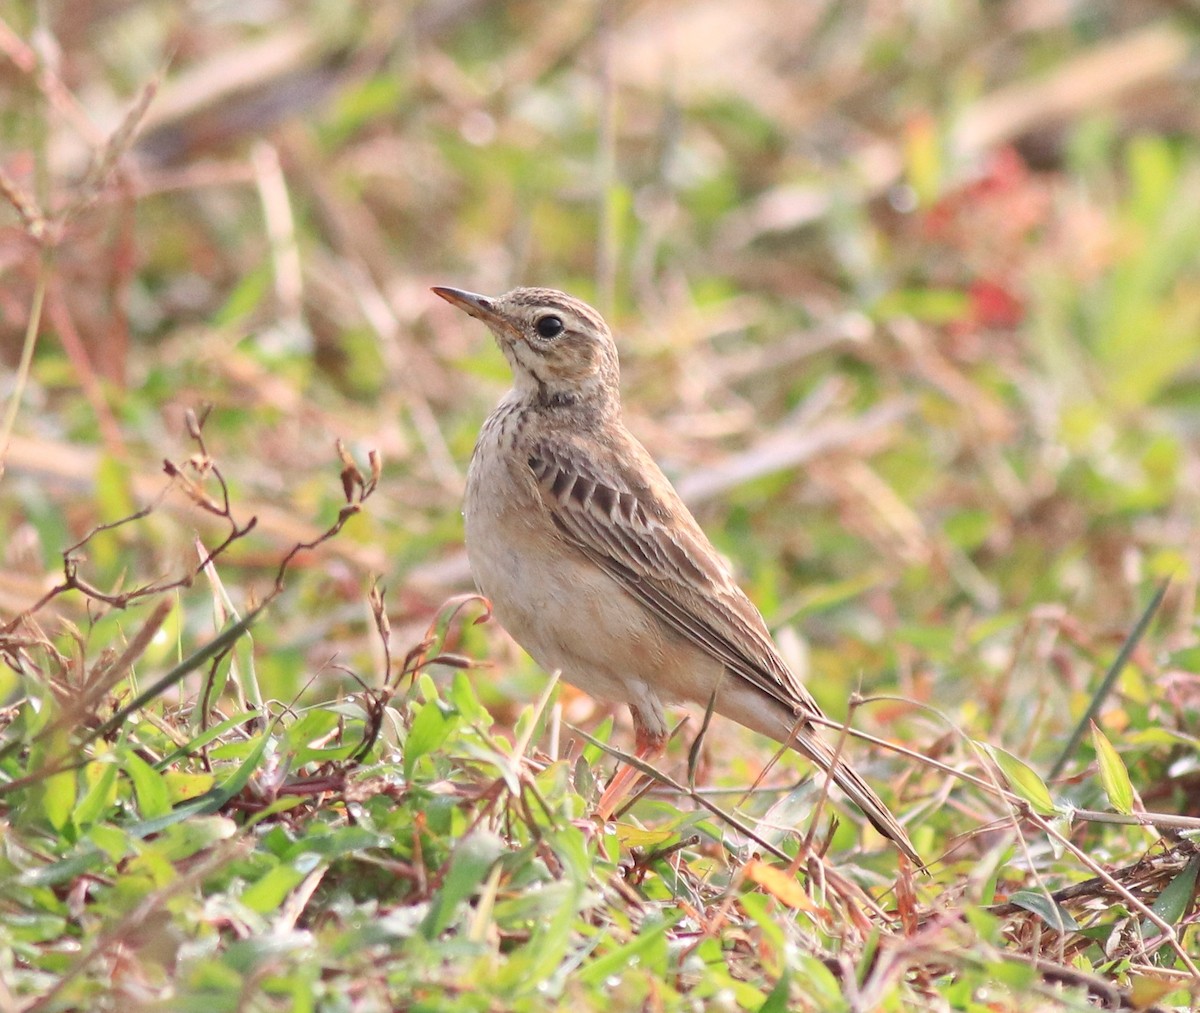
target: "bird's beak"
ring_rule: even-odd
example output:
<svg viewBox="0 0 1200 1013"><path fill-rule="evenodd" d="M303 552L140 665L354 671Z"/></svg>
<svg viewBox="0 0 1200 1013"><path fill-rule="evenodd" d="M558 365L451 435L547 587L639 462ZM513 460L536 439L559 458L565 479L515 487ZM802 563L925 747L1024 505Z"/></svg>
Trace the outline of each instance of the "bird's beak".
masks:
<svg viewBox="0 0 1200 1013"><path fill-rule="evenodd" d="M431 290L443 299L472 316L490 325L500 323L501 319L495 308L494 300L482 295L450 287L434 286Z"/></svg>

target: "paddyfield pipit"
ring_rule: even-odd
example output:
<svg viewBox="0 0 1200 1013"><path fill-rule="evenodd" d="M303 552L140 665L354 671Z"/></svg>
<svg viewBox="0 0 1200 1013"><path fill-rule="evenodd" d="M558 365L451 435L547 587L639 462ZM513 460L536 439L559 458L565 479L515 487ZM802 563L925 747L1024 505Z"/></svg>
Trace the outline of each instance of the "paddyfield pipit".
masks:
<svg viewBox="0 0 1200 1013"><path fill-rule="evenodd" d="M433 292L488 325L511 367L515 383L484 424L470 462L464 508L466 544L474 580L506 630L544 667L599 698L629 703L640 757L661 752L668 732L662 707L673 702L715 703L715 711L793 748L817 764L889 839L916 864L922 864L902 826L860 775L833 752L806 718L822 718L818 704L781 659L765 623L658 466L622 421L617 350L608 326L593 308L563 293L544 288L518 288L496 298L438 286ZM628 766L612 781L601 800L600 813L606 818L637 775Z"/></svg>

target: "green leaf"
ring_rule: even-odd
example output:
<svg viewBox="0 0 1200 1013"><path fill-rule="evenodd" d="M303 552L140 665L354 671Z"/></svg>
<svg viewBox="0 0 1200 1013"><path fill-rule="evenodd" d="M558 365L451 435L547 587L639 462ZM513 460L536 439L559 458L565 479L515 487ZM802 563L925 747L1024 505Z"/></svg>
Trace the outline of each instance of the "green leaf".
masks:
<svg viewBox="0 0 1200 1013"><path fill-rule="evenodd" d="M167 771L178 761L197 752L206 745L225 737L227 732L235 728L239 728L251 721L258 719L261 715L253 711L238 712L237 714L195 736L178 749L164 757L155 767L161 771Z"/></svg>
<svg viewBox="0 0 1200 1013"><path fill-rule="evenodd" d="M764 951L772 949L778 954L786 954L787 946L787 938L783 927L777 917L775 911L776 901L763 892L747 892L739 897L739 903L748 918L763 936L763 943L760 949Z"/></svg>
<svg viewBox="0 0 1200 1013"><path fill-rule="evenodd" d="M1038 975L1037 969L1031 964L1006 960L989 960L984 965L988 977L1005 986L1016 994L1028 994L1028 990L1033 987ZM1059 914L1063 913L1060 908Z"/></svg>
<svg viewBox="0 0 1200 1013"><path fill-rule="evenodd" d="M85 780L89 783L89 787L71 815L77 829L85 830L95 823L108 808L114 804L116 796L115 784L118 768L115 756L109 755L89 764L85 769Z"/></svg>
<svg viewBox="0 0 1200 1013"><path fill-rule="evenodd" d="M215 812L230 799L241 792L249 782L250 778L260 766L261 760L269 745L274 743L273 731L276 723L272 723L271 727L261 732L252 742L253 747L246 755L235 771L210 792L196 800L199 801L207 800L210 807L206 812Z"/></svg>
<svg viewBox="0 0 1200 1013"><path fill-rule="evenodd" d="M467 724L487 728L491 726L494 720L489 712L481 703L471 681L462 670L455 672L448 695L451 702Z"/></svg>
<svg viewBox="0 0 1200 1013"><path fill-rule="evenodd" d="M648 914L638 934L628 942L611 950L577 972L577 981L586 986L596 986L612 975L637 967L647 973L652 970L657 962L653 959L652 951L656 949L665 950L665 934L676 920Z"/></svg>
<svg viewBox="0 0 1200 1013"><path fill-rule="evenodd" d="M1186 866L1167 884L1151 907L1152 911L1170 925L1177 925L1187 911L1195 894L1197 876L1200 871L1200 855L1193 855ZM1154 937L1160 930L1148 920L1142 923L1141 929L1143 938Z"/></svg>
<svg viewBox="0 0 1200 1013"><path fill-rule="evenodd" d="M338 725L340 716L327 708L317 708L310 711L285 730L284 737L290 749L297 750L307 746L315 740L322 739Z"/></svg>
<svg viewBox="0 0 1200 1013"><path fill-rule="evenodd" d="M1129 814L1133 812L1134 791L1125 765L1114 747L1096 724L1092 722L1090 726L1092 742L1097 756L1101 781L1110 803L1118 813Z"/></svg>
<svg viewBox="0 0 1200 1013"><path fill-rule="evenodd" d="M263 703L254 663L254 639L248 629L234 644L226 657L209 678L211 682L205 695L212 702L219 700L232 679L238 707L247 706L253 710L261 710ZM214 621L218 628L226 626L230 617L237 623L241 617L214 565L210 562L204 570L210 588ZM191 713L193 728L202 724L204 715L199 707ZM197 551L202 554L206 550L197 542Z"/></svg>
<svg viewBox="0 0 1200 1013"><path fill-rule="evenodd" d="M168 826L156 840L160 843L160 852L168 860L176 863L233 836L237 831L237 824L226 816L193 816L184 821Z"/></svg>
<svg viewBox="0 0 1200 1013"><path fill-rule="evenodd" d="M437 937L451 922L459 904L473 894L485 877L493 864L505 850L504 842L498 835L484 831L476 831L459 842L450 861L450 866L442 886L434 898L421 930L424 937L431 940Z"/></svg>
<svg viewBox="0 0 1200 1013"><path fill-rule="evenodd" d="M198 797L211 789L215 780L212 774L205 772L192 772L172 770L162 772L161 776L168 793L172 805L187 801Z"/></svg>
<svg viewBox="0 0 1200 1013"><path fill-rule="evenodd" d="M410 780L416 761L442 744L450 733L454 724L443 713L438 700L430 700L417 711L404 744L404 780Z"/></svg>
<svg viewBox="0 0 1200 1013"><path fill-rule="evenodd" d="M243 892L241 902L258 913L263 914L277 909L295 887L299 885L310 872L320 864L320 857L307 852L291 863L279 865L269 871Z"/></svg>
<svg viewBox="0 0 1200 1013"><path fill-rule="evenodd" d="M122 829L106 823L93 826L88 833L88 839L114 863L119 861L130 853L133 838Z"/></svg>
<svg viewBox="0 0 1200 1013"><path fill-rule="evenodd" d="M982 744L984 748L1003 773L1013 791L1027 802L1035 812L1046 817L1058 814L1058 810L1045 784L1037 773L1023 761L1000 747L989 744Z"/></svg>
<svg viewBox="0 0 1200 1013"><path fill-rule="evenodd" d="M1200 645L1194 645L1172 652L1169 656L1169 664L1173 667L1192 672L1200 670Z"/></svg>
<svg viewBox="0 0 1200 1013"><path fill-rule="evenodd" d="M580 890L574 883L560 880L550 882L536 889L527 889L506 900L498 902L494 909L494 920L498 926L515 930L536 926L542 926L565 906L570 907L572 918L575 913L574 909Z"/></svg>
<svg viewBox="0 0 1200 1013"><path fill-rule="evenodd" d="M789 1001L789 988L791 976L786 965L775 986L759 1008L758 1013L787 1013L791 1008Z"/></svg>
<svg viewBox="0 0 1200 1013"><path fill-rule="evenodd" d="M1069 912L1044 893L1033 891L1017 891L1008 896L1009 902L1037 915L1053 930L1060 933L1079 931L1080 927Z"/></svg>
<svg viewBox="0 0 1200 1013"><path fill-rule="evenodd" d="M242 272L240 280L228 297L225 304L215 316L214 322L217 327L224 327L233 325L247 317L259 304L264 298L269 290L271 275L270 268L264 265L255 269Z"/></svg>
<svg viewBox="0 0 1200 1013"><path fill-rule="evenodd" d="M76 791L77 777L75 769L67 769L43 777L40 786L42 813L55 830L61 831L67 826L76 804ZM69 759L69 747L66 732L58 731L44 745L44 750L40 745L34 752L32 763L35 767L53 768Z"/></svg>
<svg viewBox="0 0 1200 1013"><path fill-rule="evenodd" d="M142 819L152 819L164 816L171 811L170 793L161 775L135 753L128 750L122 761L123 768L133 785Z"/></svg>
<svg viewBox="0 0 1200 1013"><path fill-rule="evenodd" d="M525 960L512 962L497 975L497 981L501 988L514 989L543 981L559 972L573 946L573 928L577 922L580 908L583 904L584 888L577 883L566 883L567 889L555 892L554 898L558 903L538 921L528 948L529 957Z"/></svg>
<svg viewBox="0 0 1200 1013"><path fill-rule="evenodd" d="M128 463L106 454L101 457L97 466L95 479L96 501L100 508L101 515L106 522L113 522L126 517L136 512L137 508L132 495L130 469Z"/></svg>

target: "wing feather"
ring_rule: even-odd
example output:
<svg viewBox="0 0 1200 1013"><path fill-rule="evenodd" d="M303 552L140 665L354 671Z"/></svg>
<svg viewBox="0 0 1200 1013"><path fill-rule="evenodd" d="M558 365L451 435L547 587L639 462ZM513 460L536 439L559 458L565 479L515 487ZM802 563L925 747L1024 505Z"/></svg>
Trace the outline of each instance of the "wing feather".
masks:
<svg viewBox="0 0 1200 1013"><path fill-rule="evenodd" d="M560 533L664 623L739 676L794 712L821 713L816 703L779 657L761 615L735 582L719 556L648 454L632 438L621 448L585 445L578 441L535 444L528 461L543 503Z"/></svg>

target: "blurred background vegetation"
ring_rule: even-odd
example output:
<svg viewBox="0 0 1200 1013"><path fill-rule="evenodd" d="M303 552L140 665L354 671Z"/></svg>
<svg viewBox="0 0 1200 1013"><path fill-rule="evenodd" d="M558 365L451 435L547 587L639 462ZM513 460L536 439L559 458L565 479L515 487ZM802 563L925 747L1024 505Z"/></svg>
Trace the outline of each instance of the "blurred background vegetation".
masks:
<svg viewBox="0 0 1200 1013"><path fill-rule="evenodd" d="M149 680L271 593L282 556L331 525L344 504L336 439L361 463L373 448L384 462L379 489L336 538L297 558L254 637L252 699L311 705L382 684L386 659L366 591L379 575L394 660L420 641L445 599L470 589L458 508L477 427L508 381L506 365L484 331L431 296L431 283L497 293L520 283L560 287L597 304L618 334L628 423L668 472L771 623L787 656L829 713L844 717L853 690L888 696L857 711L856 724L951 764L979 763L954 727L1049 770L1160 580L1171 580L1162 608L1098 716L1147 808L1200 816L1200 663L1195 614L1200 545L1200 123L1196 6L1188 1L944 0L935 3L634 0L621 3L88 0L6 4L0 23L0 438L0 618L7 636L31 636L12 622L62 579L64 549L160 498L165 457L209 482L217 461L237 522L258 521L218 558L219 575L179 589L138 664ZM1009 868L1011 835L972 834L1004 809L900 758L860 753L870 780L889 784L923 854L950 855L941 885L984 903L1031 872ZM185 576L230 530L176 483L145 520L97 533L78 554L78 576L107 595ZM35 620L67 663L37 690L21 643L0 658L0 688L18 743L36 743L38 726L20 712L123 643L156 594L121 609L73 590L42 605ZM469 677L504 737L546 678L490 623L450 631L453 653L492 664ZM770 760L771 748L725 726L701 757L701 782L749 785ZM1131 863L1153 839L1145 829L1079 827L1077 839L1101 862ZM1086 739L1053 790L1088 808L1108 805ZM610 710L564 686L556 713L591 730ZM37 838L41 800L10 794L9 819ZM62 858L86 835L65 816L41 852ZM761 993L788 1002L788 975L768 962L754 971ZM26 776L47 758L12 747L6 778ZM1149 956L1123 951L1109 975L1123 986ZM166 698L186 711L201 693L199 671ZM68 915L59 930L33 936L52 949L77 929ZM450 684L454 663L434 666L429 695ZM70 964L65 951L38 971L50 982ZM202 447L188 432L188 411L205 415ZM667 760L682 771L690 731ZM497 991L479 1009L521 1004Z"/></svg>

